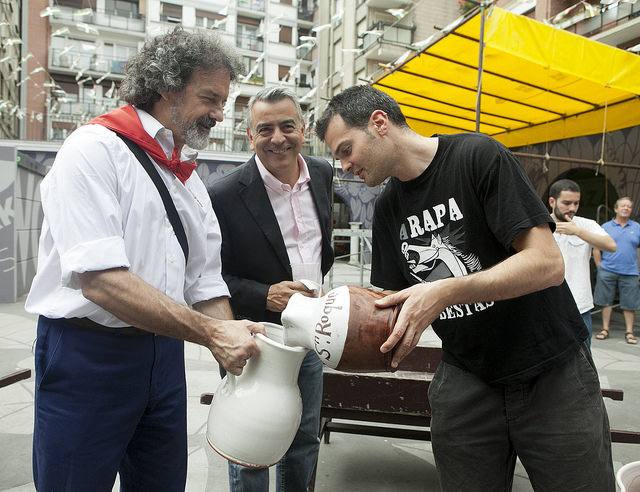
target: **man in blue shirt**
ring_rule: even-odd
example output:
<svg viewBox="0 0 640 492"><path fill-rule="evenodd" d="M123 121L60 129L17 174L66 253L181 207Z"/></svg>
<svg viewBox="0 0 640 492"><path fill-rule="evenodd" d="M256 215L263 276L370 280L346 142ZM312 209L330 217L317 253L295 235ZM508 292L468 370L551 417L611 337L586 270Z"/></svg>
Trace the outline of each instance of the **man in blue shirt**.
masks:
<svg viewBox="0 0 640 492"><path fill-rule="evenodd" d="M605 223L602 228L616 241L617 249L615 253L604 252L594 249L594 258L598 271L594 300L595 304L602 305L603 328L601 332L596 335L596 339L603 340L609 337L609 326L616 285L619 291L620 306L624 314L626 330L625 339L627 343L635 345L637 340L633 333L633 327L635 312L640 306L640 296L639 275L637 256L637 249L640 245L640 224L630 219L633 203L629 197L624 197L617 200L614 208L616 215L613 219Z"/></svg>

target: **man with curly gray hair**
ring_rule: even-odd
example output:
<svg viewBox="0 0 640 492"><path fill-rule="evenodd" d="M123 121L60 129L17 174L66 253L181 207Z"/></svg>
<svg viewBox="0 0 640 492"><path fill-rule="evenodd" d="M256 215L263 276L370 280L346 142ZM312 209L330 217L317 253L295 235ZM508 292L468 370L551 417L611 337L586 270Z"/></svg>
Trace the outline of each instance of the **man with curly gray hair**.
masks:
<svg viewBox="0 0 640 492"><path fill-rule="evenodd" d="M147 43L128 63L120 95L130 104L99 117L73 132L65 141L41 187L44 214L37 272L26 305L28 311L39 314L35 352L36 382L33 465L35 486L40 490L76 490L111 491L118 472L122 490L178 491L185 488L187 460L186 397L183 339L208 347L219 364L232 374L240 374L247 360L258 352L252 334L265 331L261 324L233 319L228 299L230 293L221 274L221 231L203 182L194 171L196 150L207 146L210 129L221 120L231 81L236 78L240 66L233 52L212 34L186 32L178 28Z"/></svg>

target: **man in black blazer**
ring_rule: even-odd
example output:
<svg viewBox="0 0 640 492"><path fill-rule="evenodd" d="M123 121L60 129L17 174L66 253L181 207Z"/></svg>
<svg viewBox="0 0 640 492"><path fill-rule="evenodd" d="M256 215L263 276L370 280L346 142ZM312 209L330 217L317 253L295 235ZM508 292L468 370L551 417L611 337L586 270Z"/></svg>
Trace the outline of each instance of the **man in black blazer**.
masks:
<svg viewBox="0 0 640 492"><path fill-rule="evenodd" d="M255 154L250 160L210 186L210 196L222 231L222 273L231 293L231 303L235 317L278 323L290 297L295 293L314 295L301 282L292 280L292 264L318 264L323 278L333 264L333 252L330 244L332 167L325 160L301 156L300 151L304 138L304 124L301 110L295 95L285 88L276 87L262 90L249 101L249 118L247 134ZM298 378L303 404L302 422L291 446L277 466L277 491L307 491L319 449L318 429L322 389L322 366L315 352L309 352L303 362ZM256 470L229 463L230 490L268 492L268 469Z"/></svg>

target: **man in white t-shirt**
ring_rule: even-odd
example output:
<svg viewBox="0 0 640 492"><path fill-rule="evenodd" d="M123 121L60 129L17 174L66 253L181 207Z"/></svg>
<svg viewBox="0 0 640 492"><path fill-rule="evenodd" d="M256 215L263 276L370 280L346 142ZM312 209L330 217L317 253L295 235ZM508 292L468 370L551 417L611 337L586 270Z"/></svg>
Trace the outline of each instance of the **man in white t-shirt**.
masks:
<svg viewBox="0 0 640 492"><path fill-rule="evenodd" d="M589 332L588 344L590 345L592 330L591 310L594 308L590 277L589 261L593 247L607 251L616 252L616 243L598 223L593 220L575 215L578 210L580 202L580 189L578 184L571 180L561 179L552 184L549 193L549 204L552 210L552 217L556 223L556 230L553 235L562 253L565 265L565 278Z"/></svg>

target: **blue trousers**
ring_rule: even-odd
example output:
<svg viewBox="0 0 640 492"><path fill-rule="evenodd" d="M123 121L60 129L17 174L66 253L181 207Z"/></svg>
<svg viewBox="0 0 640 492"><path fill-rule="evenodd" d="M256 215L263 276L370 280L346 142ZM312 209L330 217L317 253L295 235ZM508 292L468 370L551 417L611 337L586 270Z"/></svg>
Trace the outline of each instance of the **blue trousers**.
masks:
<svg viewBox="0 0 640 492"><path fill-rule="evenodd" d="M186 407L186 390L183 341L155 335L125 335L99 332L77 327L64 319L56 320L40 316L35 353L36 386L33 455L33 470L36 489L44 491L111 491L118 471L122 490L183 491L185 487L187 460Z"/></svg>
<svg viewBox="0 0 640 492"><path fill-rule="evenodd" d="M320 410L322 398L322 364L315 352L311 351L305 356L299 374L298 380L303 406L301 423L291 446L285 455L276 466L276 488L278 492L302 492L307 490L318 456L320 444L319 436ZM257 469L248 468L229 462L229 483L231 492L269 492L269 468Z"/></svg>
<svg viewBox="0 0 640 492"><path fill-rule="evenodd" d="M594 492L616 492L608 417L600 391L598 376L588 349L583 345L576 355L564 364L551 369L527 382L498 385L488 385L470 373L445 362L440 363L429 389L429 400L432 411L431 429L433 451L443 491L485 492L490 491L511 491L516 455L525 467L534 491L554 491L576 490Z"/></svg>

